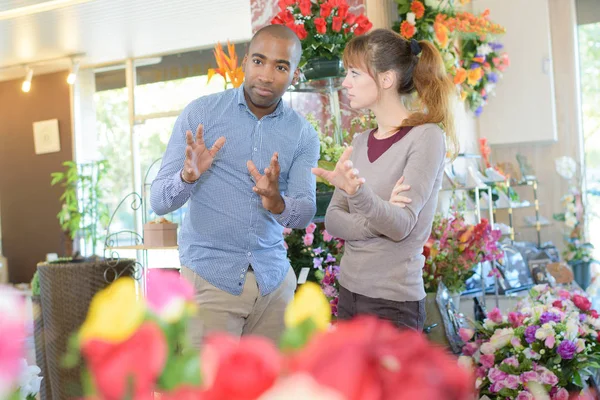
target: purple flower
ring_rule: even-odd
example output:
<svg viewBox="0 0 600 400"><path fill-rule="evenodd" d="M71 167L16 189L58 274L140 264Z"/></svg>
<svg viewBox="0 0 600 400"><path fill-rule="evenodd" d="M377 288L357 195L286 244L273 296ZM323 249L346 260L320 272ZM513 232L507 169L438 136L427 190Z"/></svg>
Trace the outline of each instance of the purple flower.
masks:
<svg viewBox="0 0 600 400"><path fill-rule="evenodd" d="M535 325L534 326L530 326L526 328L524 333L525 337L525 340L530 344L534 342L535 342L536 338L535 339L535 334L539 326Z"/></svg>
<svg viewBox="0 0 600 400"><path fill-rule="evenodd" d="M508 376L508 374L496 368L491 368L488 373L488 377L490 381L494 383L497 382L505 380Z"/></svg>
<svg viewBox="0 0 600 400"><path fill-rule="evenodd" d="M329 253L328 253L326 258L325 263L329 263L336 262L336 258L334 257Z"/></svg>
<svg viewBox="0 0 600 400"><path fill-rule="evenodd" d="M584 322L586 320L587 316L586 314L580 314L579 317L580 322Z"/></svg>
<svg viewBox="0 0 600 400"><path fill-rule="evenodd" d="M323 258L315 257L313 260L313 267L317 269L321 269L322 265Z"/></svg>
<svg viewBox="0 0 600 400"><path fill-rule="evenodd" d="M318 248L313 249L314 254L317 255L321 254L323 251L320 247L316 247Z"/></svg>
<svg viewBox="0 0 600 400"><path fill-rule="evenodd" d="M487 74L488 81L492 83L497 83L498 81L498 75L496 73L492 72L489 72L491 73Z"/></svg>
<svg viewBox="0 0 600 400"><path fill-rule="evenodd" d="M551 321L558 322L562 321L560 315L550 312L544 312L540 317L539 323L544 324L549 322Z"/></svg>
<svg viewBox="0 0 600 400"><path fill-rule="evenodd" d="M336 296L337 296L337 290L332 286L327 285L323 290L323 294L324 293L326 297L332 298Z"/></svg>
<svg viewBox="0 0 600 400"><path fill-rule="evenodd" d="M476 69L480 67L481 65L478 63L473 63L470 65L470 69Z"/></svg>
<svg viewBox="0 0 600 400"><path fill-rule="evenodd" d="M483 107L481 106L479 106L475 111L475 115L476 117L480 116L483 111Z"/></svg>
<svg viewBox="0 0 600 400"><path fill-rule="evenodd" d="M491 42L489 44L491 48L495 51L497 51L503 49L504 46L501 43Z"/></svg>
<svg viewBox="0 0 600 400"><path fill-rule="evenodd" d="M563 340L559 345L557 349L557 353L564 359L572 359L577 349L577 347L575 343L571 341L567 340Z"/></svg>

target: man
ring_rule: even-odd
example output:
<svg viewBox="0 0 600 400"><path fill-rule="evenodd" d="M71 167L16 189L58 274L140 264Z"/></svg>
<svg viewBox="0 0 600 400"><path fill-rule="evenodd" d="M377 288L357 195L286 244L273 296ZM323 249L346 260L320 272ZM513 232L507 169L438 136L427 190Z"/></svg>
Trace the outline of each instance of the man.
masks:
<svg viewBox="0 0 600 400"><path fill-rule="evenodd" d="M200 346L204 334L213 331L227 331L235 335L250 334L263 335L277 342L283 330L283 313L294 294L296 278L288 262L282 234L283 227L305 228L315 215L315 179L310 170L317 165L320 145L317 134L306 120L283 103L281 97L299 72L297 68L301 54L301 43L293 31L283 25L271 25L260 30L254 35L243 63L245 81L242 87L199 98L188 105L177 120L159 172L151 187L151 207L159 215L170 213L189 201L189 210L181 227L179 247L183 276L194 284L200 313L193 326L192 341L196 348Z"/></svg>

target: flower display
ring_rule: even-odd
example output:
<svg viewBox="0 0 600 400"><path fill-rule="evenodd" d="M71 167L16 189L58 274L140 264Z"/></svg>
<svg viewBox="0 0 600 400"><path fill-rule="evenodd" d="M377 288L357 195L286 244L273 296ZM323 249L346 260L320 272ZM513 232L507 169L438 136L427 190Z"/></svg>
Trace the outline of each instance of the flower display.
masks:
<svg viewBox="0 0 600 400"><path fill-rule="evenodd" d="M474 274L474 267L478 262L499 260L503 257L503 253L499 246L498 241L501 236L501 232L492 228L487 220L483 219L476 225L467 224L460 206L455 204L449 216L444 217L440 214L435 215L430 238L424 248L423 254L426 258L423 273L426 291L431 292L437 291L438 284L442 281L451 293L459 293L464 290L466 280Z"/></svg>
<svg viewBox="0 0 600 400"><path fill-rule="evenodd" d="M582 292L572 292L543 285L537 285L530 292L530 296L523 301L505 316L496 309L489 313L483 323L477 326L477 333L468 337L461 358L461 364L471 366L477 378L476 387L479 392L480 399L495 400L508 398L523 399L533 399L536 385L549 395L552 400L569 398L569 392L580 391L586 379L600 364L598 334L600 323L597 312L591 308L591 303Z"/></svg>
<svg viewBox="0 0 600 400"><path fill-rule="evenodd" d="M221 43L217 43L215 46L214 53L215 59L218 67L208 69L207 84L211 80L214 75L217 74L223 77L226 89L229 84L235 88L241 86L244 80L244 73L241 65L238 67L238 58L235 50L235 46L228 41L227 46L228 55L224 53Z"/></svg>
<svg viewBox="0 0 600 400"><path fill-rule="evenodd" d="M394 25L394 29L407 39L426 40L433 42L441 53L447 70L456 85L460 87L461 99L467 103L469 108L476 116L480 115L490 96L494 93L495 87L503 72L510 65L508 55L502 51L503 47L496 39L505 32L504 28L490 20L489 9L478 15L458 10L454 1L436 2L413 0L397 0L398 6L399 21ZM461 5L470 2L460 0Z"/></svg>
<svg viewBox="0 0 600 400"><path fill-rule="evenodd" d="M17 388L22 367L22 359L25 354L24 342L25 338L25 303L21 294L9 287L0 285L0 399L8 398Z"/></svg>
<svg viewBox="0 0 600 400"><path fill-rule="evenodd" d="M373 25L364 14L357 15L349 11L349 6L346 0L279 0L279 13L272 19L271 23L285 25L294 31L301 41L303 51L300 66L304 65L307 60L322 58L329 59L340 58L346 45L353 37L361 35L369 31Z"/></svg>

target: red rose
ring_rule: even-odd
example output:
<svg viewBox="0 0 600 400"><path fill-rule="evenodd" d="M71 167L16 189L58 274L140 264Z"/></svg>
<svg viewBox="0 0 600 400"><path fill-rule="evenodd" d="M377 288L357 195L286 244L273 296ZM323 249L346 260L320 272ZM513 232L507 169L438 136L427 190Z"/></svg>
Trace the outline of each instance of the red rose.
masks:
<svg viewBox="0 0 600 400"><path fill-rule="evenodd" d="M216 334L207 338L202 355L202 371L204 381L207 385L209 398L215 400L252 400L257 398L264 392L271 387L279 375L282 367L282 359L277 349L268 339L249 336L238 339L226 334Z"/></svg>
<svg viewBox="0 0 600 400"><path fill-rule="evenodd" d="M279 0L278 3L279 9L282 10L286 9L289 6L296 4L296 0Z"/></svg>
<svg viewBox="0 0 600 400"><path fill-rule="evenodd" d="M560 300L555 300L552 304L552 306L557 308L561 309L563 308L563 304L562 303Z"/></svg>
<svg viewBox="0 0 600 400"><path fill-rule="evenodd" d="M344 18L348 15L349 7L347 4L343 4L338 6L337 16Z"/></svg>
<svg viewBox="0 0 600 400"><path fill-rule="evenodd" d="M332 29L334 32L338 32L341 30L343 21L342 17L336 16L332 18Z"/></svg>
<svg viewBox="0 0 600 400"><path fill-rule="evenodd" d="M322 3L320 6L320 16L324 18L327 18L331 13L332 9L332 5L329 3Z"/></svg>
<svg viewBox="0 0 600 400"><path fill-rule="evenodd" d="M363 34L370 30L372 26L372 24L368 19L367 17L362 14L357 17L356 22L358 26L354 29L354 34L358 36Z"/></svg>
<svg viewBox="0 0 600 400"><path fill-rule="evenodd" d="M457 365L456 361L443 350L431 344L423 335L413 331L399 331L390 323L371 316L362 316L349 321L338 321L335 330L322 333L314 338L308 345L291 359L290 368L292 373L307 373L313 376L321 385L328 386L339 392L348 400L365 400L388 399L400 400L419 399L447 399L464 400L473 398L474 382L468 372ZM331 371L335 371L336 376L343 376L345 379L331 379Z"/></svg>
<svg viewBox="0 0 600 400"><path fill-rule="evenodd" d="M139 399L150 399L157 379L161 374L165 364L167 355L167 344L162 330L155 323L147 322L140 326L133 336L121 343L115 344L97 340L91 340L83 344L82 352L97 388L102 398L108 400L119 400L124 398L131 384L134 391L132 398Z"/></svg>
<svg viewBox="0 0 600 400"><path fill-rule="evenodd" d="M587 311L591 308L591 304L590 300L583 296L579 295L573 295L572 300L575 305L581 310L583 311Z"/></svg>
<svg viewBox="0 0 600 400"><path fill-rule="evenodd" d="M355 24L357 16L353 14L348 14L345 20L345 23L349 26L351 26Z"/></svg>
<svg viewBox="0 0 600 400"><path fill-rule="evenodd" d="M297 35L300 40L303 40L307 38L308 34L304 26L304 24L300 24L295 26L295 31Z"/></svg>
<svg viewBox="0 0 600 400"><path fill-rule="evenodd" d="M300 0L299 7L302 14L302 15L307 16L311 15L311 8L312 4L310 0Z"/></svg>
<svg viewBox="0 0 600 400"><path fill-rule="evenodd" d="M314 21L315 26L318 33L321 34L325 34L327 29L326 22L324 18L315 18Z"/></svg>

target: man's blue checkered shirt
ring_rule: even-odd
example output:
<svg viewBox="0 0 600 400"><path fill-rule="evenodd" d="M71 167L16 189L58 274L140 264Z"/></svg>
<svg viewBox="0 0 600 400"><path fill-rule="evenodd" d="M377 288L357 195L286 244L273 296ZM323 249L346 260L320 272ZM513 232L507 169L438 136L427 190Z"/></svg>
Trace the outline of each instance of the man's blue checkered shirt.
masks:
<svg viewBox="0 0 600 400"><path fill-rule="evenodd" d="M317 133L303 117L280 101L274 112L258 120L248 107L242 87L199 98L188 105L176 121L160 170L151 187L151 206L156 214L163 215L178 209L189 201L189 209L181 226L179 238L180 263L193 270L214 286L235 295L242 292L248 265L253 266L261 295L269 294L280 285L290 267L282 235L283 227L305 228L315 215L315 179L310 170L317 165L320 144ZM184 183L179 177L184 163L186 143L185 133L188 129L195 134L198 124L204 125L204 139L209 149L220 135L226 137L226 143L217 155L210 169L201 175L199 181L193 184ZM260 197L252 191L254 183L247 169L246 162L251 159L262 174L269 163L274 152L278 152L281 169L279 184L286 208L281 215L272 214L263 208Z"/></svg>

